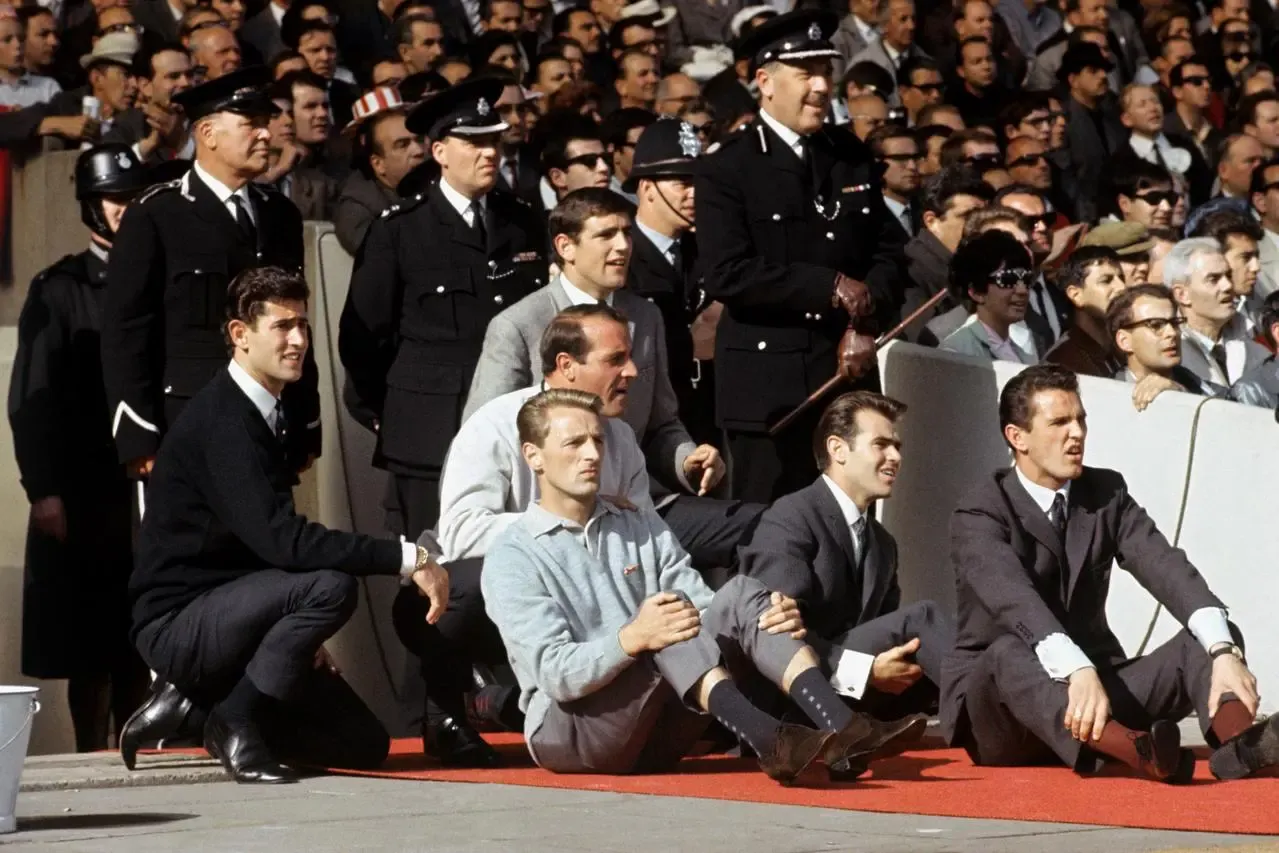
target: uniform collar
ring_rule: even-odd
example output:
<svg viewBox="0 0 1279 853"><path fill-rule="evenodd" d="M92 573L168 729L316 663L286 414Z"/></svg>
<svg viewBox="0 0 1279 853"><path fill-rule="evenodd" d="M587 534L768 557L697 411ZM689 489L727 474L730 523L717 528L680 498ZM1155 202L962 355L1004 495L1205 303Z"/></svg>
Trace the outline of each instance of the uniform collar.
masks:
<svg viewBox="0 0 1279 853"><path fill-rule="evenodd" d="M665 256L677 241L676 239L659 233L647 226L637 218L634 220L634 224L647 239L652 243L659 253Z"/></svg>
<svg viewBox="0 0 1279 853"><path fill-rule="evenodd" d="M277 398L256 380L247 373L234 359L228 364L228 372L232 379L250 400L263 417L269 427L274 428L276 413Z"/></svg>
<svg viewBox="0 0 1279 853"><path fill-rule="evenodd" d="M226 205L230 198L234 196L241 198L246 204L251 202L247 184L234 191L204 169L197 160L193 161L192 170L199 179L210 189L221 204Z"/></svg>
<svg viewBox="0 0 1279 853"><path fill-rule="evenodd" d="M798 155L805 138L795 131L780 123L768 113L765 109L761 108L759 112L759 119L780 138L782 142Z"/></svg>
<svg viewBox="0 0 1279 853"><path fill-rule="evenodd" d="M1071 482L1067 482L1063 487L1055 491L1042 486L1031 481L1023 474L1019 467L1014 466L1017 476L1023 487L1032 499L1046 514L1050 512L1053 503L1057 494L1061 494L1067 505L1069 504L1069 495Z"/></svg>

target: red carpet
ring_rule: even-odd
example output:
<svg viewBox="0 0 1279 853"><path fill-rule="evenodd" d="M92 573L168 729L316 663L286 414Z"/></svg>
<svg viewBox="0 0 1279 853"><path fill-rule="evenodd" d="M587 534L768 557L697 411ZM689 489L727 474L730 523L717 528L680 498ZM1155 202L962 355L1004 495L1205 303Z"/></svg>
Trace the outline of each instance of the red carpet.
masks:
<svg viewBox="0 0 1279 853"><path fill-rule="evenodd" d="M961 750L942 748L916 751L875 763L871 773L855 783L819 788L783 788L759 772L753 760L714 756L684 759L677 774L623 777L552 774L534 767L519 735L498 734L485 737L498 747L511 766L502 770L454 770L438 768L421 755L419 739L405 739L394 742L391 757L381 771L353 775L434 781L488 783L792 805L892 813L1106 825L1140 828L1279 835L1279 777L1222 783L1211 778L1206 761L1199 761L1195 784L1176 788L1116 774L1084 779L1063 768L985 768L973 766Z"/></svg>

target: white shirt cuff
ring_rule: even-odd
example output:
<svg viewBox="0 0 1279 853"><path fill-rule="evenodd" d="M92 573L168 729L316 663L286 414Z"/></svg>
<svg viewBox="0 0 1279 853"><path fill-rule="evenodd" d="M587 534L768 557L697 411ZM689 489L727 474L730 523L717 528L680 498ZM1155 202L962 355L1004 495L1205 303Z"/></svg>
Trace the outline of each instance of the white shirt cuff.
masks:
<svg viewBox="0 0 1279 853"><path fill-rule="evenodd" d="M401 540L402 556L401 575L405 577L411 576L415 569L417 557L417 546L413 543Z"/></svg>
<svg viewBox="0 0 1279 853"><path fill-rule="evenodd" d="M1053 680L1063 681L1067 679L1076 671L1095 666L1087 656L1067 634L1055 633L1049 635L1035 647L1035 652L1042 666Z"/></svg>
<svg viewBox="0 0 1279 853"><path fill-rule="evenodd" d="M1220 644L1235 644L1227 620L1227 615L1225 610L1215 607L1203 607L1192 613L1187 622L1187 628L1190 632L1199 642L1205 651L1210 651L1213 646Z"/></svg>
<svg viewBox="0 0 1279 853"><path fill-rule="evenodd" d="M851 650L844 650L830 679L830 683L836 692L854 699L861 699L865 694L875 657L872 655Z"/></svg>

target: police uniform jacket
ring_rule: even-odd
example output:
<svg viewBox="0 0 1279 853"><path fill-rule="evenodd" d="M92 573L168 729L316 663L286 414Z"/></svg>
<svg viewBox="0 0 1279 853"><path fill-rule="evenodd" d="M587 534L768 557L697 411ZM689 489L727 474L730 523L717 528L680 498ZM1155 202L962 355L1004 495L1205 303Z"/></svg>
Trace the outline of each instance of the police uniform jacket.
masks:
<svg viewBox="0 0 1279 853"><path fill-rule="evenodd" d="M849 131L830 125L807 137L805 163L763 120L759 120L706 159L696 185L697 231L707 296L725 305L716 341L717 419L724 428L761 432L836 374L838 344L850 321L845 310L831 307L837 271L867 283L879 325L886 326L901 304L899 261L903 246L901 231L883 202L879 171L868 148Z"/></svg>
<svg viewBox="0 0 1279 853"><path fill-rule="evenodd" d="M226 363L228 352L223 333L228 283L247 268L272 265L299 272L303 263L302 224L297 208L276 190L250 183L249 192L254 208L256 243L245 235L209 186L192 170L179 180L157 186L130 205L122 221L110 258L102 342L104 371L115 439L121 461L155 455L163 434L182 408ZM318 454L320 445L318 374L309 350L302 380L288 387L283 400L293 442L290 452L300 460L306 453Z"/></svg>
<svg viewBox="0 0 1279 853"><path fill-rule="evenodd" d="M369 230L357 258L340 326L339 353L355 395L379 421L375 464L401 474L441 469L451 438L456 433L488 323L498 313L543 285L547 279L544 230L537 215L524 203L501 190L487 193L484 233L467 223L435 183L412 199L387 209Z"/></svg>

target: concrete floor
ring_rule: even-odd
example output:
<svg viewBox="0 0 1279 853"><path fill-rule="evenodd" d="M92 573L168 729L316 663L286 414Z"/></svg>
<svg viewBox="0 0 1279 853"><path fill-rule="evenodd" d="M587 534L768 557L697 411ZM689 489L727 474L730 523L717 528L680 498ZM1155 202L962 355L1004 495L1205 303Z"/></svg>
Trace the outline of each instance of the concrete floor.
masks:
<svg viewBox="0 0 1279 853"><path fill-rule="evenodd" d="M0 838L4 853L45 850L73 853L353 853L363 851L428 853L502 851L525 853L667 853L815 853L819 851L914 851L1076 853L1129 853L1176 850L1279 851L1279 845L1256 837L870 813L742 803L505 786L326 777L291 786L249 787L223 782L119 788L44 790L22 793L18 805L19 832Z"/></svg>

